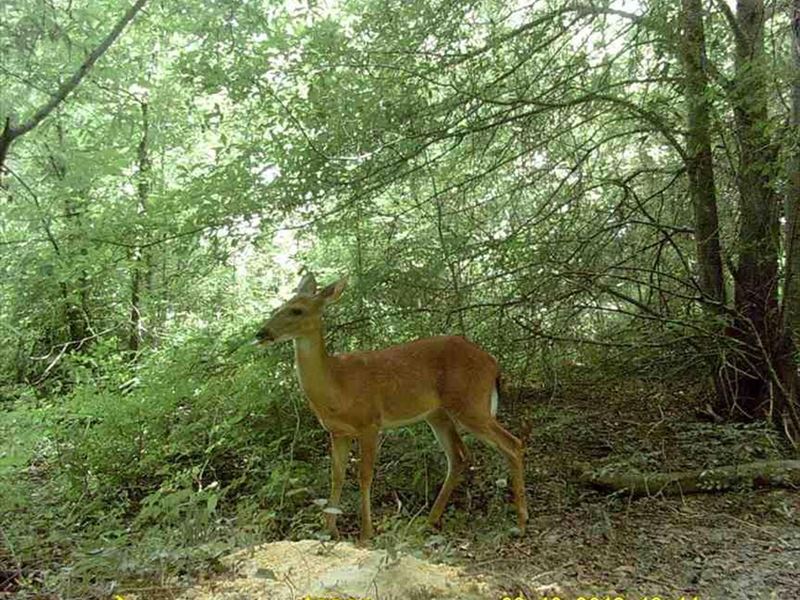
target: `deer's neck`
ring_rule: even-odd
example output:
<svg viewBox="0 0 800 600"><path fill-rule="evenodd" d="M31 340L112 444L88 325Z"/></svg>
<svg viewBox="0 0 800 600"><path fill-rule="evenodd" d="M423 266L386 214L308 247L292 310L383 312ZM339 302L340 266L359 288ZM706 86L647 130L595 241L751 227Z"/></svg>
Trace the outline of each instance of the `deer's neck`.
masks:
<svg viewBox="0 0 800 600"><path fill-rule="evenodd" d="M332 381L329 362L330 358L326 352L322 330L318 329L312 333L295 339L294 342L296 370L301 387L312 404L324 404L332 389Z"/></svg>

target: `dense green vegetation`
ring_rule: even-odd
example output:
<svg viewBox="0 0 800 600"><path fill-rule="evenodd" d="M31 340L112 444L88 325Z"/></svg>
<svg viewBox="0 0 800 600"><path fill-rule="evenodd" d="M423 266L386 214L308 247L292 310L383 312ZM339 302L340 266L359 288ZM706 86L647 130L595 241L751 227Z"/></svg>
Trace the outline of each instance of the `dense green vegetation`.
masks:
<svg viewBox="0 0 800 600"><path fill-rule="evenodd" d="M230 547L279 537L316 535L320 522L312 499L326 495L325 437L299 394L288 345L263 350L247 345L260 322L289 293L305 265L325 281L348 273L351 286L327 321L332 350L371 348L439 333L466 334L497 356L512 386L556 388L565 380L648 379L697 383L722 420L766 420L791 446L800 430L795 341L800 319L800 245L795 243L800 196L800 31L797 2L666 0L617 1L351 0L342 2L49 0L9 0L0 7L0 387L2 570L24 570L44 588L72 597L107 594L115 580L149 579L208 568ZM438 455L429 436L407 432L399 461L413 514L429 499L412 456Z"/></svg>

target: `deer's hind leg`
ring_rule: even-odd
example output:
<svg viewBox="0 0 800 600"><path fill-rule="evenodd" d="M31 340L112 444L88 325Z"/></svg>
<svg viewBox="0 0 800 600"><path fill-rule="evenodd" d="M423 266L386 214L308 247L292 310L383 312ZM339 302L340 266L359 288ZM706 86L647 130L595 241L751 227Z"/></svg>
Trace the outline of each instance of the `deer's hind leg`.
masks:
<svg viewBox="0 0 800 600"><path fill-rule="evenodd" d="M445 410L440 409L428 416L426 420L444 451L447 457L448 468L446 477L438 494L430 513L428 520L431 525L438 523L453 491L461 480L463 473L469 462L469 457L467 449L457 431L455 423Z"/></svg>
<svg viewBox="0 0 800 600"><path fill-rule="evenodd" d="M527 500L525 490L523 456L524 452L522 442L497 422L495 418L489 414L477 416L461 414L456 417L460 423L483 441L497 448L506 458L511 475L515 506L518 518L519 528L524 531L528 518Z"/></svg>

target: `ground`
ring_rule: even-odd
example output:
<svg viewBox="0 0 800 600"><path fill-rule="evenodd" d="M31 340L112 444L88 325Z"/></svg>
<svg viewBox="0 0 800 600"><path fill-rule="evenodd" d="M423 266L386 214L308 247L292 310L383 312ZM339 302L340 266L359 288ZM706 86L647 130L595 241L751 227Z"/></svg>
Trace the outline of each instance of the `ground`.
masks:
<svg viewBox="0 0 800 600"><path fill-rule="evenodd" d="M578 465L589 463L607 468L670 471L790 456L776 435L763 426L719 425L706 419L704 396L697 386L667 389L653 382L629 381L616 384L572 386L546 391L528 389L508 392L500 418L525 440L531 521L523 537L513 530L513 516L505 501L508 493L501 460L471 441L476 464L456 495L440 532L423 531L416 520L403 519L402 496L397 493L397 480L407 473L402 454L402 439L389 437L382 446L381 474L376 480L375 499L379 535L372 544L393 556L407 552L432 563L446 563L487 584L486 598L518 597L575 599L583 597L739 599L800 598L800 495L797 490L745 489L724 493L674 497L632 498L590 490L576 480ZM343 520L344 537L354 539L358 525L347 513ZM234 583L237 577L229 573L221 579Z"/></svg>
<svg viewBox="0 0 800 600"><path fill-rule="evenodd" d="M541 394L524 394L511 408L510 425L520 413L520 402L539 405L538 415L552 412L555 418L529 430L527 442L529 461L537 464L530 479L531 521L527 536L507 542L500 552L474 544L475 564L492 570L509 591L520 590L532 598L540 594L551 583L561 598L615 594L628 598L697 596L708 599L800 598L800 494L795 490L743 490L726 493L672 497L632 498L610 496L576 486L568 465L584 462L650 470L672 471L775 457L786 451L766 429L711 424L698 418L705 408L703 397L696 387L668 390L649 382L625 382L605 387L579 386L544 399ZM523 422L517 427L528 431Z"/></svg>

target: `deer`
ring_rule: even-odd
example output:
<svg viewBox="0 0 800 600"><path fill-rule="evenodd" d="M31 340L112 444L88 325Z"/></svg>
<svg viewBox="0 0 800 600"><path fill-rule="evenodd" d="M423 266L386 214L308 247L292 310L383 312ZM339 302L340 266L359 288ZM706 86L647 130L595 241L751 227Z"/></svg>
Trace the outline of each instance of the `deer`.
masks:
<svg viewBox="0 0 800 600"><path fill-rule="evenodd" d="M338 539L337 516L352 441L357 440L360 451L358 478L360 493L360 542L367 542L374 534L371 512L371 491L380 431L426 421L448 459L446 476L427 519L431 526L437 526L453 491L462 479L469 462L469 455L457 427L462 427L498 450L506 459L509 467L519 530L524 532L528 516L524 479L522 442L495 419L499 396L499 371L497 359L462 336L428 337L378 350L331 355L327 352L324 337L323 311L339 299L347 284L346 277L318 290L314 275L309 272L303 276L292 297L273 312L257 331L254 343L263 346L293 339L296 372L301 388L320 423L330 436L331 486L324 523L331 536Z"/></svg>

